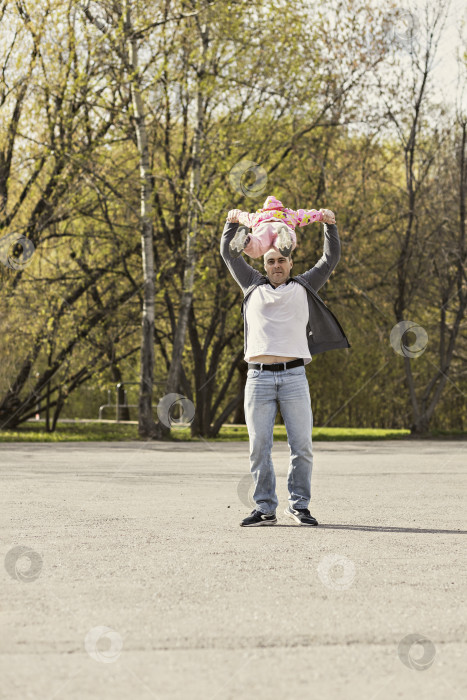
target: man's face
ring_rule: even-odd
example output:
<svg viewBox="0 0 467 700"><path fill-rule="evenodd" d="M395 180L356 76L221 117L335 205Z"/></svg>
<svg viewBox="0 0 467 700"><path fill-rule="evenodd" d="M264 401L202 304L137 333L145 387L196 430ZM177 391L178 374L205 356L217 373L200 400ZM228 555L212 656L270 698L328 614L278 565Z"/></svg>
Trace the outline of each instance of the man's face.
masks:
<svg viewBox="0 0 467 700"><path fill-rule="evenodd" d="M293 263L291 258L285 258L280 252L273 250L268 251L264 257L264 265L268 279L274 287L276 287L284 283L289 278Z"/></svg>

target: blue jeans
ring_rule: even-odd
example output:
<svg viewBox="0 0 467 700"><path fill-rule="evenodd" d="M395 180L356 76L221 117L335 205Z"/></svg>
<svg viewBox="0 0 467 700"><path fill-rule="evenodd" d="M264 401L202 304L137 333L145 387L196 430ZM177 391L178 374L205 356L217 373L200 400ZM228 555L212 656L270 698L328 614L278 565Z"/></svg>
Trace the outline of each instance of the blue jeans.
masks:
<svg viewBox="0 0 467 700"><path fill-rule="evenodd" d="M276 492L276 479L271 454L273 443L273 429L278 406L285 424L290 452L290 461L288 475L289 504L293 508L308 508L311 494L311 478L313 461L312 448L312 436L313 416L311 406L309 389L304 365L278 372L252 369L248 370L245 392L245 417L250 439L250 466L255 485L253 497L257 509L266 514L274 514L278 504Z"/></svg>

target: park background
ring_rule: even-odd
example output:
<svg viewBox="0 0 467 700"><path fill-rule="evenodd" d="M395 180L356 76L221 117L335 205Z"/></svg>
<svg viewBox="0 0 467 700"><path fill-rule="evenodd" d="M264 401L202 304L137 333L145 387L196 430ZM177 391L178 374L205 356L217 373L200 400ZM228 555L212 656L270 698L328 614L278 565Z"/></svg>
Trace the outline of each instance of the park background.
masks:
<svg viewBox="0 0 467 700"><path fill-rule="evenodd" d="M99 405L116 400L116 385L124 383L131 409L119 408L119 419L137 418L140 437L167 438L170 431L155 409L163 396L180 394L195 407L190 426L192 436L215 437L224 423L241 424L245 377L241 293L219 255L219 242L228 209L256 210L271 193L291 208L324 207L335 210L342 248L340 263L319 293L344 328L352 348L317 355L307 368L315 426L407 429L418 435L465 431L467 350L464 317L467 303L465 221L466 182L466 53L461 40L447 98L437 72L452 7L445 2L402 8L394 4L351 0L344 2L205 2L6 0L0 1L0 357L0 433L23 429L40 407L47 431L54 431L62 418L97 418ZM323 251L323 227L314 224L300 230L294 262L297 273L315 265ZM399 351L390 333L407 321L412 329L398 335ZM457 17L458 40L464 31L465 9Z"/></svg>

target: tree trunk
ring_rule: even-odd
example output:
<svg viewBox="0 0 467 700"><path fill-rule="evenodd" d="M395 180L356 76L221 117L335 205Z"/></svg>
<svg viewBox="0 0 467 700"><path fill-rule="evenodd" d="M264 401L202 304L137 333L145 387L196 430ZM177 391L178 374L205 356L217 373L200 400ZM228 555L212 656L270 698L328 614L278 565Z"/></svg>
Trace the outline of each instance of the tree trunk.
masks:
<svg viewBox="0 0 467 700"><path fill-rule="evenodd" d="M63 393L61 387L58 393L57 401L53 415L52 424L50 432L55 432L59 416L64 406L65 402L65 397ZM49 385L50 387L50 382Z"/></svg>
<svg viewBox="0 0 467 700"><path fill-rule="evenodd" d="M114 343L110 340L110 346L107 355L111 363L110 368L113 381L116 386L116 403L117 407L116 414L116 421L130 421L130 413L129 409L126 405L125 396L125 384L122 377L122 374L118 365L115 360L116 352Z"/></svg>
<svg viewBox="0 0 467 700"><path fill-rule="evenodd" d="M51 432L50 421L50 407L51 409L50 402L50 379L47 383L46 405L45 418L45 430L47 433Z"/></svg>
<svg viewBox="0 0 467 700"><path fill-rule="evenodd" d="M222 412L218 419L214 422L213 426L209 428L208 437L216 437L218 434L223 424L227 419L230 415L239 405L243 405L244 397L244 387L242 387L235 397L232 399Z"/></svg>
<svg viewBox="0 0 467 700"><path fill-rule="evenodd" d="M138 431L141 437L156 437L156 427L152 412L152 402L154 371L154 328L155 306L155 287L152 210L151 196L153 191L153 181L151 173L144 105L140 90L140 79L138 67L138 52L137 41L132 28L130 4L128 0L125 4L125 32L128 43L130 73L129 77L134 113L134 125L138 144L141 184L141 236L143 275L144 279L140 365L140 383Z"/></svg>
<svg viewBox="0 0 467 700"><path fill-rule="evenodd" d="M446 311L447 299L443 304L440 310L441 337L439 354L440 366L435 374L427 385L419 402L417 400L410 362L410 358L405 358L406 373L414 415L414 423L411 427L411 432L420 435L428 433L430 421L439 402L448 379L457 338L461 328L461 322L464 318L467 305L467 295L463 288L464 280L464 271L467 254L465 243L466 183L466 122L462 122L461 127L461 141L459 156L459 239L457 248L455 281L457 288L457 295L459 302L454 321L450 330L446 322ZM445 335L449 335L449 343L446 350L444 340Z"/></svg>
<svg viewBox="0 0 467 700"><path fill-rule="evenodd" d="M183 286L177 324L174 337L171 362L166 384L166 394L177 393L180 384L182 357L184 349L188 322L193 296L195 265L195 246L198 227L200 206L199 199L201 175L201 147L203 135L203 122L204 112L202 83L205 71L206 56L209 43L207 23L202 26L197 22L202 44L202 55L200 64L197 71L197 92L196 123L192 151L192 162L189 195L185 262L183 278ZM170 432L168 425L158 424L158 428L162 436Z"/></svg>
<svg viewBox="0 0 467 700"><path fill-rule="evenodd" d="M421 437L425 436L429 436L430 433L429 428L429 421L427 418L426 413L422 413L424 414L419 415L411 427L411 434Z"/></svg>
<svg viewBox="0 0 467 700"><path fill-rule="evenodd" d="M247 379L248 368L248 364L244 361L238 362L237 369L238 372L237 377L237 393L242 392L243 396ZM244 402L242 399L238 404L233 417L233 424L246 424L244 409Z"/></svg>

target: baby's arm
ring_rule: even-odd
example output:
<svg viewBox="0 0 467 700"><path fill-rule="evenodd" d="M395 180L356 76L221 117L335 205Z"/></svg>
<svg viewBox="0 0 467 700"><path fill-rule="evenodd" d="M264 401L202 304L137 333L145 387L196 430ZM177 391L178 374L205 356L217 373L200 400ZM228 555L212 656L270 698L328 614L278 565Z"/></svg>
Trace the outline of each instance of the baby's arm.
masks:
<svg viewBox="0 0 467 700"><path fill-rule="evenodd" d="M226 221L230 223L239 223L238 216L241 212L242 214L241 210L237 209L232 209L234 210L229 210Z"/></svg>
<svg viewBox="0 0 467 700"><path fill-rule="evenodd" d="M240 223L250 228L253 228L255 214L251 214L247 212L237 209L233 209L228 212L227 218L227 222Z"/></svg>
<svg viewBox="0 0 467 700"><path fill-rule="evenodd" d="M298 220L297 225L300 226L304 226L317 221L320 222L324 220L324 216L322 211L318 211L314 209L305 210L301 209L297 211Z"/></svg>
<svg viewBox="0 0 467 700"><path fill-rule="evenodd" d="M299 219L298 226L304 226L310 223L317 221L321 221L328 224L334 225L336 221L334 213L330 210L325 209L321 209L317 212L315 209L305 210L302 209L297 212Z"/></svg>
<svg viewBox="0 0 467 700"><path fill-rule="evenodd" d="M238 215L238 221L249 228L253 227L256 214L254 213L249 213L244 211L240 211Z"/></svg>

